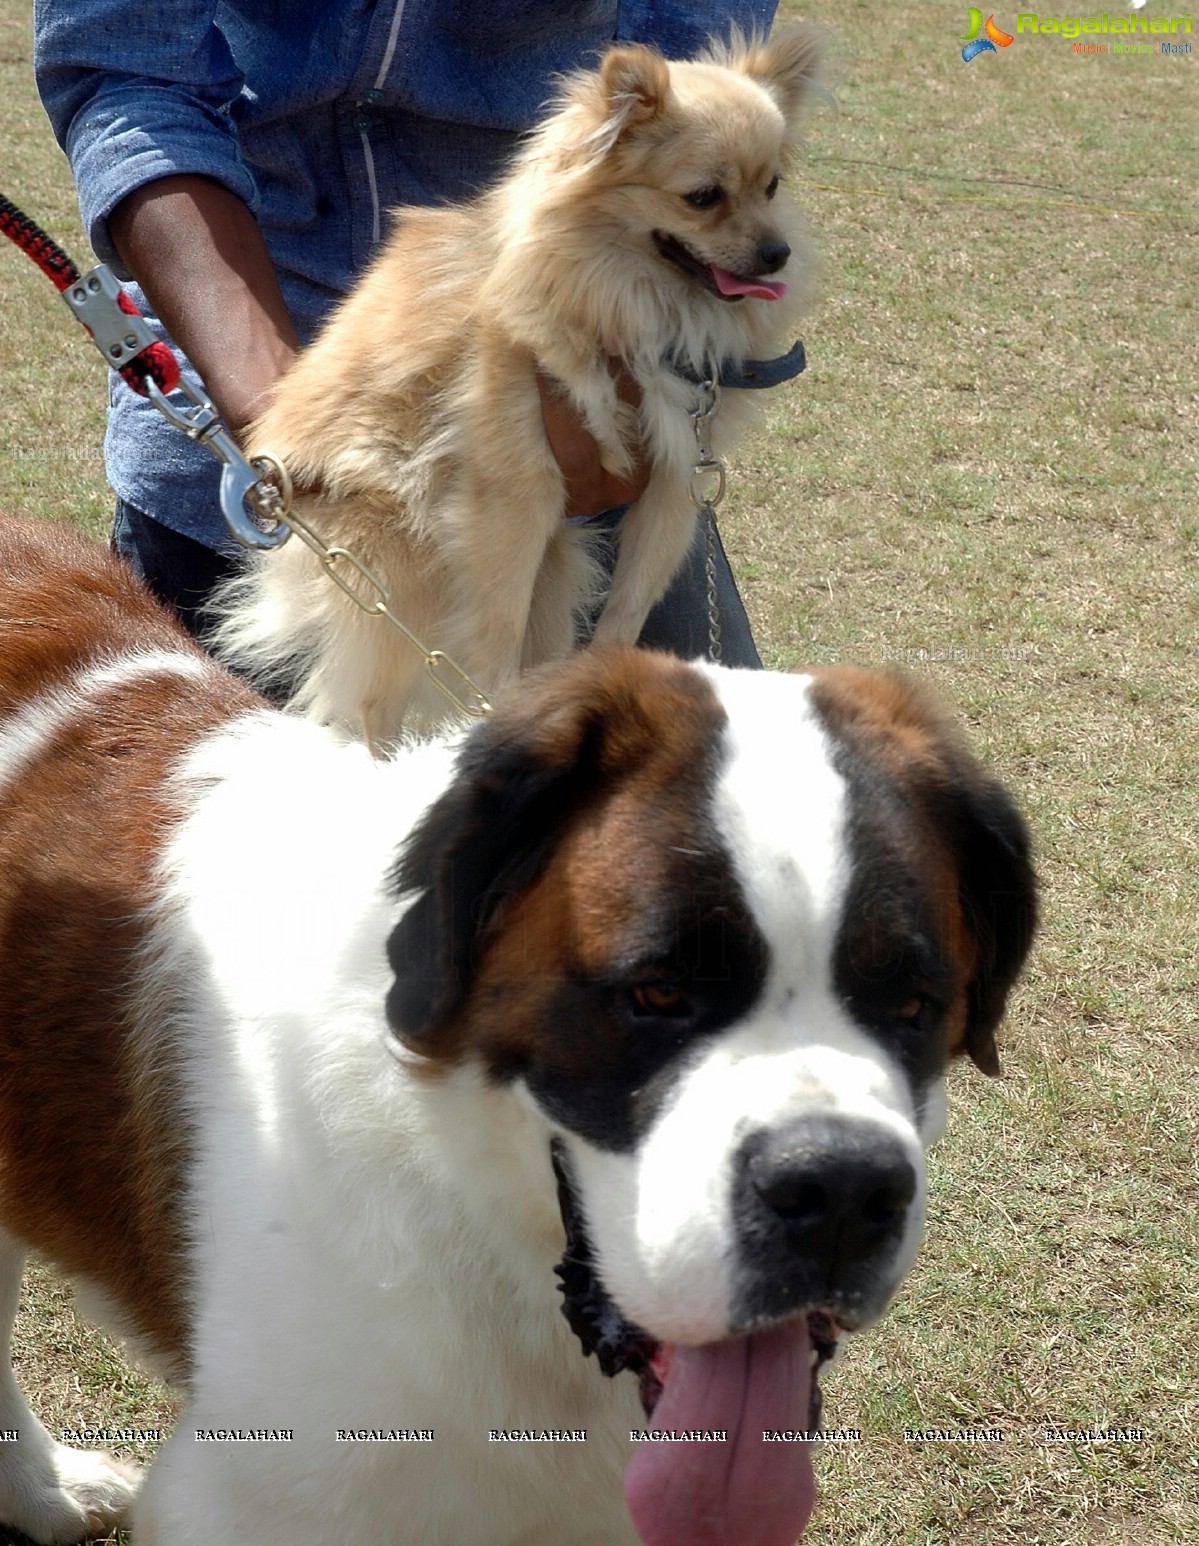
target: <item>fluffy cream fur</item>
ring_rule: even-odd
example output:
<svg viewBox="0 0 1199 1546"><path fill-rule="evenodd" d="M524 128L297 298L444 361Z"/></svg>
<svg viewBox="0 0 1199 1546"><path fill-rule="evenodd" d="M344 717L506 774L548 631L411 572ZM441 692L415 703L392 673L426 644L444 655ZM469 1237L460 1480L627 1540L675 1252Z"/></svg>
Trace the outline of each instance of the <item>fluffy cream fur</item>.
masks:
<svg viewBox="0 0 1199 1546"><path fill-rule="evenodd" d="M597 602L596 579L586 537L563 521L564 483L545 434L537 383L539 371L572 400L613 472L627 472L640 442L652 469L648 488L620 524L618 562L595 637L607 643L633 643L693 540L696 514L688 489L696 445L688 416L696 389L668 367L670 358L696 369L777 353L805 299L809 266L797 214L779 187L818 58L816 35L796 28L764 42L737 41L697 61L669 63L645 46L615 45L596 70L569 77L554 110L492 190L466 205L404 209L374 265L284 379L247 445L281 456L303 493L296 507L329 543L345 546L381 576L397 614L424 639L449 653L493 694L529 666L569 652L582 614ZM329 581L310 552L295 540L281 551L257 557L223 597L220 649L259 680L294 686L297 705L318 719L360 730L377 746L409 724L444 718L446 705L422 679L422 658L388 625L361 613ZM746 393L732 392L716 418L714 445L722 453L747 416ZM612 372L619 361L640 386L639 411L619 400ZM722 294L722 284L760 281L754 293Z"/></svg>

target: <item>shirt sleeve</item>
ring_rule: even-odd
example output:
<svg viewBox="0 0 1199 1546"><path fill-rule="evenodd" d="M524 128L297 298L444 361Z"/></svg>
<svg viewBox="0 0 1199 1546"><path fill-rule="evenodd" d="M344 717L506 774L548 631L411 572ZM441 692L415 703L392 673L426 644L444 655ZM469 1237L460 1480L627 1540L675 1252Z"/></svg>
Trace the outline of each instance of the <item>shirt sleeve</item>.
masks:
<svg viewBox="0 0 1199 1546"><path fill-rule="evenodd" d="M230 108L244 85L226 41L213 19L214 0L161 0L152 8L130 0L88 0L87 4L65 5L59 0L35 0L34 63L37 86L59 144L66 151L77 188L82 219L94 252L125 278L129 277L108 235L108 216L124 197L146 183L177 173L201 174L216 179L254 208L257 197L253 178L241 159Z"/></svg>

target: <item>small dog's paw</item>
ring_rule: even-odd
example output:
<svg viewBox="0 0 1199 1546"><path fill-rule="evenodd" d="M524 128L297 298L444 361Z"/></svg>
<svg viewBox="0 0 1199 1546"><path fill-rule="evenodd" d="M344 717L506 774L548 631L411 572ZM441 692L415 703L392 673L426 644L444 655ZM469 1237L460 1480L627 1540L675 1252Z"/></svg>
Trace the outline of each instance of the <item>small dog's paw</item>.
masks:
<svg viewBox="0 0 1199 1546"><path fill-rule="evenodd" d="M634 405L618 399L613 406L615 436L606 438L601 447L601 462L605 470L616 477L629 478L634 470L634 458L640 435L638 412Z"/></svg>
<svg viewBox="0 0 1199 1546"><path fill-rule="evenodd" d="M641 436L639 410L635 404L620 397L615 408L615 414L617 429L622 442L627 447L636 446Z"/></svg>
<svg viewBox="0 0 1199 1546"><path fill-rule="evenodd" d="M632 478L633 466L633 445L638 443L624 434L622 439L609 439L599 442L599 465L614 478Z"/></svg>
<svg viewBox="0 0 1199 1546"><path fill-rule="evenodd" d="M605 472L612 476L625 480L631 477L634 467L633 457L626 444L609 442L602 445L600 449L600 463Z"/></svg>
<svg viewBox="0 0 1199 1546"><path fill-rule="evenodd" d="M614 391L604 413L585 415L585 422L598 446L601 466L609 475L622 479L630 478L634 469L634 460L640 434L637 411L633 406L617 399Z"/></svg>
<svg viewBox="0 0 1199 1546"><path fill-rule="evenodd" d="M594 629L592 643L603 646L632 646L636 644L644 622L644 617L637 618L619 615L610 605L600 617Z"/></svg>
<svg viewBox="0 0 1199 1546"><path fill-rule="evenodd" d="M99 1451L80 1451L57 1443L48 1451L29 1457L25 1466L13 1466L13 1452L6 1455L5 1474L0 1482L0 1519L47 1546L62 1546L110 1534L115 1529L128 1524L130 1510L141 1479L139 1468Z"/></svg>

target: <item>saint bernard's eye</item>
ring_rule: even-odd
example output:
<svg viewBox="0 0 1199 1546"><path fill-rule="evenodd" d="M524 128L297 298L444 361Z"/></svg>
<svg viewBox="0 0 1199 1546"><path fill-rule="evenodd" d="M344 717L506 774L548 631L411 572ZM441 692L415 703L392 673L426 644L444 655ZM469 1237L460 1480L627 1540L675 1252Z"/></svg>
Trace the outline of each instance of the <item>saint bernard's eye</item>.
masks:
<svg viewBox="0 0 1199 1546"><path fill-rule="evenodd" d="M941 1014L943 1006L926 993L915 992L908 998L899 1003L890 1016L892 1022L906 1030L928 1031L935 1025Z"/></svg>
<svg viewBox="0 0 1199 1546"><path fill-rule="evenodd" d="M677 984L669 981L660 981L640 984L630 990L629 998L635 1014L643 1017L666 1018L680 1018L691 1013L692 1004Z"/></svg>
<svg viewBox="0 0 1199 1546"><path fill-rule="evenodd" d="M772 178L766 187L765 192L766 199L773 199L778 191L780 180L780 176L776 173Z"/></svg>

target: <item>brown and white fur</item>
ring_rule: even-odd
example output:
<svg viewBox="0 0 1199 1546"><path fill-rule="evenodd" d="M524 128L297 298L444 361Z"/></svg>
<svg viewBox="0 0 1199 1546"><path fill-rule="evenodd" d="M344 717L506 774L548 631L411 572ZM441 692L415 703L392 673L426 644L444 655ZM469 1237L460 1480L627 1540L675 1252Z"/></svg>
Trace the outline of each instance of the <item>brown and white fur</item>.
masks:
<svg viewBox="0 0 1199 1546"><path fill-rule="evenodd" d="M640 444L652 469L649 486L620 524L616 568L595 637L601 643L633 643L696 535L695 503L688 492L697 447L690 419L697 389L669 367L671 359L695 371L777 354L805 300L809 264L796 211L781 186L819 51L814 33L801 29L711 52L707 59L671 63L639 44L612 47L598 69L568 78L555 111L526 143L499 184L472 203L400 210L394 233L359 284L284 378L246 445L280 456L303 493L296 507L328 543L345 546L381 577L397 615L426 642L451 654L487 691L498 691L524 668L567 655L596 586L587 537L563 522L565 486L542 425L538 372L572 401L614 473L627 473ZM422 659L395 631L364 615L324 576L312 554L295 540L280 552L257 556L222 604L221 652L260 682L295 685L297 704L321 721L345 724L381 744L407 724L444 718L446 705L421 684ZM714 423L714 449L724 455L760 393L729 391ZM641 389L639 412L620 399L612 371L619 361Z"/></svg>
<svg viewBox="0 0 1199 1546"><path fill-rule="evenodd" d="M187 1405L138 1494L130 1468L54 1441L0 1361L0 1520L43 1542L68 1542L132 1517L135 1546L638 1546L791 1546L812 1502L806 1445L760 1435L806 1427L810 1311L857 1329L879 1316L914 1258L923 1227L926 1147L941 1130L946 1058L962 1052L995 1071L995 1029L1029 943L1035 907L1025 828L1010 799L915 688L891 675L837 667L799 676L727 670L621 648L585 651L532 677L489 722L372 761L364 745L267 706L198 650L106 552L51 527L0 522L0 1345L5 1355L26 1249L41 1251L85 1290L87 1304L181 1385ZM565 1244L550 1146L585 1224L597 1284L651 1349L661 1394L584 1356L564 1317L553 1270ZM724 1439L637 1443L647 1425L657 1433L725 1432Z"/></svg>

